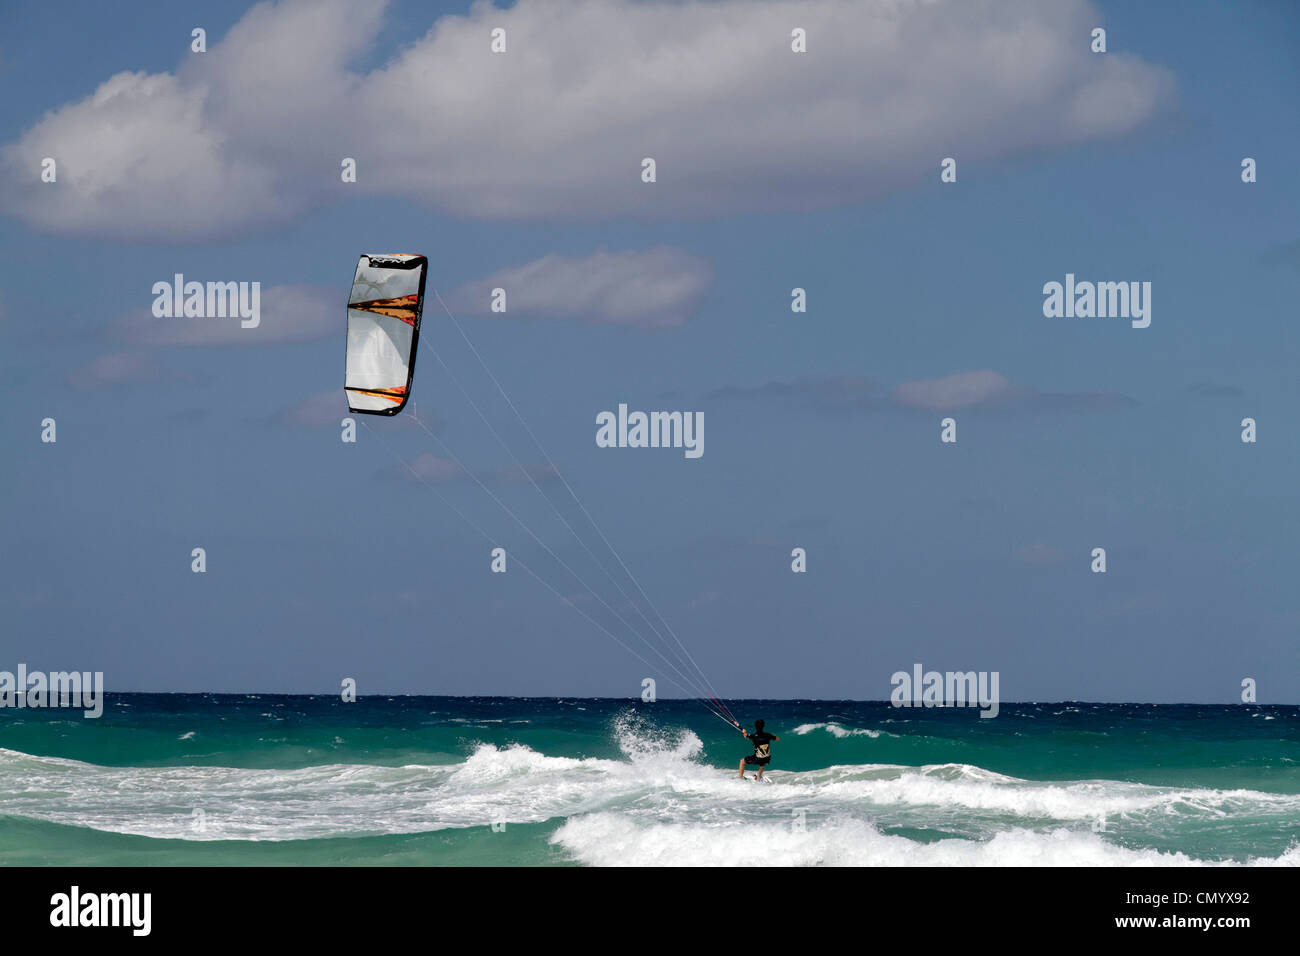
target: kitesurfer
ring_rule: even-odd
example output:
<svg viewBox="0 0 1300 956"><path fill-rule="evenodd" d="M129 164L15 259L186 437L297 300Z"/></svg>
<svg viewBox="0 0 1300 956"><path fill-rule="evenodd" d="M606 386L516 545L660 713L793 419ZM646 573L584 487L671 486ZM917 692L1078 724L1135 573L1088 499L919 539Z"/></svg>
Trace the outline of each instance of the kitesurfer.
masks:
<svg viewBox="0 0 1300 956"><path fill-rule="evenodd" d="M739 766L739 777L743 779L746 766L757 766L756 780L762 780L763 770L771 760L770 749L771 742L778 741L779 737L764 731L764 722L761 718L754 722L755 730L752 734L741 729L742 734L753 744L754 753L743 758Z"/></svg>

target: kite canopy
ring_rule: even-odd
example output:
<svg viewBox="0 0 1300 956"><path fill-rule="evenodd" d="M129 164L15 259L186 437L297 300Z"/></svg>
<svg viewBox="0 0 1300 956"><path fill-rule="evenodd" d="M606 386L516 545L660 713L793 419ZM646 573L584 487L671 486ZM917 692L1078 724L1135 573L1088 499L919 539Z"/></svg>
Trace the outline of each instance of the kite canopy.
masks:
<svg viewBox="0 0 1300 956"><path fill-rule="evenodd" d="M348 303L345 390L350 412L393 416L403 409L410 395L423 302L428 261L426 256L412 254L360 255Z"/></svg>

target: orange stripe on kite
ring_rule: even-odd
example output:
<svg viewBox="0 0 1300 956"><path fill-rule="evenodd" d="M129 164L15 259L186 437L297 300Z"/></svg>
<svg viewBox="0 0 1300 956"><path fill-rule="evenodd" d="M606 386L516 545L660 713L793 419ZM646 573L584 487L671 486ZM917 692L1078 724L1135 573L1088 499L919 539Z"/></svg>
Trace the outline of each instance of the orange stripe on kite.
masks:
<svg viewBox="0 0 1300 956"><path fill-rule="evenodd" d="M346 387L347 392L348 391L385 399L398 404L405 395L407 389L403 386L395 388L381 391L351 387Z"/></svg>
<svg viewBox="0 0 1300 956"><path fill-rule="evenodd" d="M400 297L363 301L349 304L349 308L380 314L400 320L409 325L414 325L416 310L418 303L418 295L412 294Z"/></svg>

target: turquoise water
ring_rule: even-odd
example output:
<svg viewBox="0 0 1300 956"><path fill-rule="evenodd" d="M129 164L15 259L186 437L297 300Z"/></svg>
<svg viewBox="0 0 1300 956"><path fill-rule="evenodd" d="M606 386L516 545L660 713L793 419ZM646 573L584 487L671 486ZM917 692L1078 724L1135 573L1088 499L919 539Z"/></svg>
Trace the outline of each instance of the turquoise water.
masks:
<svg viewBox="0 0 1300 956"><path fill-rule="evenodd" d="M1300 864L1300 707L1061 704L1004 704L995 719L981 719L974 709L897 709L884 702L740 701L731 706L744 722L761 716L776 735L770 785L736 780L736 764L748 748L737 733L693 702L568 699L372 697L353 702L306 696L110 694L101 719L66 710L0 709L0 864L149 865L753 865L1125 865L1212 863Z"/></svg>

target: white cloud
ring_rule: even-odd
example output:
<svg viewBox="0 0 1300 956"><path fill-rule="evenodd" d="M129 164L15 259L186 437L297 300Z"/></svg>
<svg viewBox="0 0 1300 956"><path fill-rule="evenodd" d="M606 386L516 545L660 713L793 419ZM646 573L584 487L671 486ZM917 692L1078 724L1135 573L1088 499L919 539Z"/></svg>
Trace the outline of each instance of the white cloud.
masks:
<svg viewBox="0 0 1300 956"><path fill-rule="evenodd" d="M468 218L676 217L809 208L849 202L936 175L940 158L951 155L966 163L1129 132L1151 117L1174 88L1169 73L1124 53L1090 54L1088 32L1103 19L1083 0L718 0L706 4L652 0L523 0L506 10L476 3L465 16L444 16L424 36L402 35L383 21L383 4L335 0L288 0L255 6L205 55L190 55L174 74L119 73L86 98L49 113L0 154L7 187L0 208L44 230L132 239L205 239L292 219L325 202L358 196L395 196ZM394 52L383 66L365 74L349 69L359 54L377 46ZM498 25L508 32L509 53L491 54L487 32ZM48 155L60 163L58 184L39 183L40 161ZM339 161L346 155L358 159L359 183L339 182ZM808 29L809 53L789 51L791 25ZM658 183L640 183L640 161L647 155L658 161Z"/></svg>
<svg viewBox="0 0 1300 956"><path fill-rule="evenodd" d="M550 255L518 267L501 270L486 278L460 287L448 299L450 308L459 313L493 315L488 309L492 289L500 287L507 291L507 317L526 318L540 317L574 319L582 322L644 327L681 326L693 313L713 276L709 264L678 249L660 248L640 252L597 252L582 259Z"/></svg>
<svg viewBox="0 0 1300 956"><path fill-rule="evenodd" d="M286 216L284 201L276 196L274 171L226 147L229 137L204 109L211 93L201 87L188 86L171 74L119 73L102 84L90 98L50 113L15 145L3 150L6 177L28 184L27 190L17 189L5 206L36 226L76 234L165 238L231 233L243 227L252 215L261 220ZM30 184L45 156L57 161L57 183Z"/></svg>
<svg viewBox="0 0 1300 956"><path fill-rule="evenodd" d="M304 342L337 337L342 341L346 324L346 290L301 286L279 286L263 289L260 296L260 319L257 327L243 328L239 317L154 317L151 305L121 316L108 329L109 338L139 345L160 346L254 346Z"/></svg>
<svg viewBox="0 0 1300 956"><path fill-rule="evenodd" d="M890 396L896 403L905 406L929 410L952 410L1016 398L1017 389L1005 377L991 370L978 370L958 373L944 378L906 382L896 387Z"/></svg>

